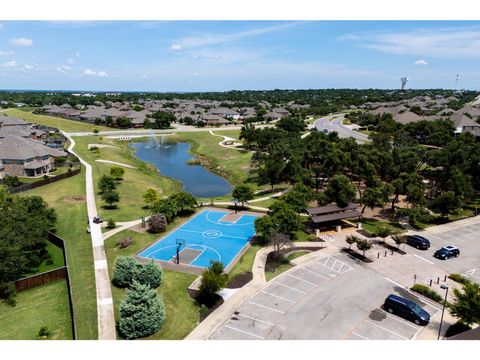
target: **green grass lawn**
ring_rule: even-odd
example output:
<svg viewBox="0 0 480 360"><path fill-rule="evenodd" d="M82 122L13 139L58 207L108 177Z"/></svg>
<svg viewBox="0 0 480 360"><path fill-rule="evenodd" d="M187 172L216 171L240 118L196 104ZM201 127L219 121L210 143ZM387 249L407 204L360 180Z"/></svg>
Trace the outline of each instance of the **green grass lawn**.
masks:
<svg viewBox="0 0 480 360"><path fill-rule="evenodd" d="M180 183L164 176L160 176L154 167L143 162L137 159L133 156L133 149L129 148L127 143L101 137L92 136L90 137L76 137L74 151L92 166L95 187L97 190L97 185L99 180L103 174L109 175L110 169L117 165L96 162L97 159L108 160L130 165L136 167L135 169L124 168L125 173L122 181L118 182L117 189L120 195L120 201L117 205L118 209L107 209L102 207L104 204L101 199L100 195L96 192L96 202L100 217L104 219L112 218L115 222L128 221L140 218L147 215L148 211L143 208L145 204L142 196L148 188L154 188L163 196L169 195L181 189ZM88 144L102 144L116 146L116 148L101 148L96 151L92 151L88 150Z"/></svg>
<svg viewBox="0 0 480 360"><path fill-rule="evenodd" d="M47 241L47 249L48 253L52 256L52 263L47 265L47 261L45 261L39 266L38 270L32 273L33 274L41 273L55 269L64 266L63 253L62 249L61 249L53 244L51 242Z"/></svg>
<svg viewBox="0 0 480 360"><path fill-rule="evenodd" d="M252 271L253 264L257 251L263 247L253 243L234 266L229 273L230 279L237 275L245 272Z"/></svg>
<svg viewBox="0 0 480 360"><path fill-rule="evenodd" d="M299 251L295 251L291 253L287 256L287 258L289 261L293 260L302 256L310 253L310 251L301 250Z"/></svg>
<svg viewBox="0 0 480 360"><path fill-rule="evenodd" d="M55 208L57 216L57 234L65 240L73 293L75 315L77 326L77 338L82 339L97 339L97 319L93 256L90 236L86 231L87 214L86 203L84 199L85 189L85 173L83 168L82 173L67 179L22 193L20 195L41 195L49 205Z"/></svg>
<svg viewBox="0 0 480 360"><path fill-rule="evenodd" d="M63 340L67 340L72 339L71 319L70 318L67 287L66 280L60 280L45 285L17 293L16 306L12 307L0 301L0 340L35 340L41 327L46 326L51 334L48 339Z"/></svg>
<svg viewBox="0 0 480 360"><path fill-rule="evenodd" d="M240 134L240 130L225 130L219 131L215 130L214 132L215 134L229 137L239 140ZM217 137L220 142L221 139Z"/></svg>
<svg viewBox="0 0 480 360"><path fill-rule="evenodd" d="M406 230L397 222L380 221L376 219L368 218L364 218L360 221L362 224L362 228L366 231L372 235L376 233L377 227L381 225L385 226L394 232L402 231ZM351 220L351 222L355 223L359 221Z"/></svg>
<svg viewBox="0 0 480 360"><path fill-rule="evenodd" d="M22 119L26 121L42 125L53 127L61 130L67 132L91 132L95 128L101 131L107 130L111 130L113 129L105 126L100 126L79 121L65 119L58 117L49 116L45 115L38 115L31 112L24 111L19 109L9 109L3 113L10 116Z"/></svg>
<svg viewBox="0 0 480 360"><path fill-rule="evenodd" d="M249 205L254 206L262 207L267 208L279 200L272 198L261 201L255 202L249 202Z"/></svg>
<svg viewBox="0 0 480 360"><path fill-rule="evenodd" d="M183 339L193 330L198 323L199 319L199 308L194 301L189 295L187 291L188 286L195 280L196 276L167 270L163 270L163 275L162 284L157 290L164 300L166 308L166 320L164 326L159 332L149 337L148 339L165 340ZM133 255L162 237L162 234L153 234L145 233L141 234L130 230L126 230L106 240L105 245L105 249L107 256L110 278L113 278L114 271L114 264L116 256L129 256ZM119 307L121 302L125 297L127 290L118 288L112 285L112 292L114 303L115 317L118 322L119 316ZM117 241L128 236L133 237L133 242L127 249L121 249L116 246ZM178 219L169 225L167 231L181 223L185 219Z"/></svg>
<svg viewBox="0 0 480 360"><path fill-rule="evenodd" d="M265 271L265 276L267 281L269 281L282 273L290 269L295 266L288 263L283 263L279 265L274 272L270 271Z"/></svg>
<svg viewBox="0 0 480 360"><path fill-rule="evenodd" d="M226 178L231 184L236 185L241 184L249 179L250 162L252 153L225 148L218 145L220 138L212 135L207 132L192 132L188 133L179 133L172 138L178 141L184 141L192 143L191 152L194 154L206 157L207 161L206 165L209 170ZM226 137L228 132L218 132L218 134L225 133Z"/></svg>

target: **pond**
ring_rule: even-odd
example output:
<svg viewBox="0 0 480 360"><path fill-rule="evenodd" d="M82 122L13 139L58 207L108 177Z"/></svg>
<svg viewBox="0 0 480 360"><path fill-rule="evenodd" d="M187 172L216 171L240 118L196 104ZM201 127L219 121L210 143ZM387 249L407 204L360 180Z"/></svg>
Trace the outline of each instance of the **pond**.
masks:
<svg viewBox="0 0 480 360"><path fill-rule="evenodd" d="M223 196L229 194L232 190L231 185L223 178L210 172L203 165L188 165L187 161L194 158L189 152L191 145L185 142L171 143L164 143L163 140L155 142L151 140L147 142L133 142L129 144L135 149L136 158L151 164L157 168L161 174L170 177L179 181L183 184L184 190L192 194L197 197L206 198Z"/></svg>

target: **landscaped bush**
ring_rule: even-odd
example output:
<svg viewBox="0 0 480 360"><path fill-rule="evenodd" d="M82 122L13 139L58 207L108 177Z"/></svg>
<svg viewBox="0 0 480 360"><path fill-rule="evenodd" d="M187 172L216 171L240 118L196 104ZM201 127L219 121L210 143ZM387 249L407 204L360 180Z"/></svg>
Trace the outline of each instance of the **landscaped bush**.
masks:
<svg viewBox="0 0 480 360"><path fill-rule="evenodd" d="M156 213L158 214L155 214L151 215L148 221L148 232L152 233L156 233L163 232L166 230L168 224L165 215Z"/></svg>
<svg viewBox="0 0 480 360"><path fill-rule="evenodd" d="M113 229L117 226L116 225L115 221L111 218L109 218L107 224L107 229Z"/></svg>
<svg viewBox="0 0 480 360"><path fill-rule="evenodd" d="M442 296L438 293L427 286L420 284L416 284L410 289L420 294L437 302L441 303L443 300Z"/></svg>
<svg viewBox="0 0 480 360"><path fill-rule="evenodd" d="M115 286L123 288L129 286L132 282L138 263L136 259L132 257L121 256L116 258L114 266L114 275L113 282Z"/></svg>
<svg viewBox="0 0 480 360"><path fill-rule="evenodd" d="M38 337L42 339L46 339L51 334L46 326L42 326L39 331L38 333Z"/></svg>
<svg viewBox="0 0 480 360"><path fill-rule="evenodd" d="M458 283L463 284L470 282L470 280L466 277L460 274L459 274L453 273L455 274L451 274L447 277Z"/></svg>
<svg viewBox="0 0 480 360"><path fill-rule="evenodd" d="M219 297L218 298L217 292L223 288L227 284L228 280L228 275L223 273L223 264L220 262L213 262L212 260L210 267L205 270L202 274L201 285L200 283L198 300L200 304L204 304L208 307L215 305L215 304Z"/></svg>
<svg viewBox="0 0 480 360"><path fill-rule="evenodd" d="M160 286L162 279L162 270L159 265L151 261L149 263L143 264L138 263L135 268L134 273L133 280L145 285L149 285L152 289L156 289Z"/></svg>
<svg viewBox="0 0 480 360"><path fill-rule="evenodd" d="M125 299L120 306L120 318L118 322L118 328L122 336L128 339L132 339L149 336L159 331L163 326L165 319L165 306L162 298L158 295L156 291L147 285L143 285L133 280L132 286Z"/></svg>

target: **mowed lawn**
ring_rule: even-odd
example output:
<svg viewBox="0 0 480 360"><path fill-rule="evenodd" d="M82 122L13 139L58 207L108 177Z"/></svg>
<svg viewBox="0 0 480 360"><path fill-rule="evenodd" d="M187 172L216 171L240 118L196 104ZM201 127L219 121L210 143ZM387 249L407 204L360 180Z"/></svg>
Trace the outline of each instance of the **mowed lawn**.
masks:
<svg viewBox="0 0 480 360"><path fill-rule="evenodd" d="M237 185L241 184L249 179L250 161L253 153L240 151L235 149L228 149L217 144L222 140L219 136L214 136L207 132L190 132L188 133L179 133L173 137L178 141L186 141L192 143L191 151L193 154L202 156L207 158L207 166L211 171L224 177L233 185ZM229 131L219 131L214 133L220 135L224 134L228 137Z"/></svg>
<svg viewBox="0 0 480 360"><path fill-rule="evenodd" d="M10 116L22 119L26 121L42 125L53 127L61 130L67 132L92 132L95 128L101 131L108 130L112 130L114 129L104 126L99 126L92 124L84 122L72 120L65 119L58 117L43 115L39 115L29 112L17 109L7 109L4 113Z"/></svg>
<svg viewBox="0 0 480 360"><path fill-rule="evenodd" d="M82 173L67 179L22 193L21 196L32 195L38 195L45 199L49 205L55 208L57 216L57 234L65 240L66 244L68 263L71 279L73 292L75 316L77 324L77 338L82 339L97 339L97 323L96 296L92 247L90 235L86 232L87 222L87 213L85 197L85 170L82 166Z"/></svg>
<svg viewBox="0 0 480 360"><path fill-rule="evenodd" d="M69 340L73 338L71 324L68 299L68 293L66 280L60 280L45 285L17 293L16 306L12 307L0 301L0 340L35 340L41 327L46 326L51 333L48 339L63 340Z"/></svg>
<svg viewBox="0 0 480 360"><path fill-rule="evenodd" d="M148 338L154 340L173 340L185 338L196 326L199 320L199 308L194 301L189 295L187 291L188 286L195 280L196 276L167 270L163 270L163 274L162 283L157 290L164 300L166 308L166 320L162 329L157 333ZM113 279L114 271L114 263L117 256L133 256L138 252L156 241L164 235L160 234L139 233L129 230L125 230L106 240L105 247L108 262L110 279ZM128 290L117 288L112 283L112 293L113 297L116 322L119 318L119 308L120 304L125 297ZM133 237L133 242L127 249L121 249L116 245L118 240L126 237ZM178 219L169 225L167 231L181 223L184 219Z"/></svg>
<svg viewBox="0 0 480 360"><path fill-rule="evenodd" d="M163 196L167 196L181 189L181 184L165 176L160 176L154 168L141 161L136 159L133 155L133 150L129 148L128 144L98 136L92 136L90 137L75 137L75 146L74 151L92 166L96 196L97 209L101 218L105 220L112 218L115 222L135 220L148 215L148 211L144 209L145 203L143 199L143 195L148 188L154 188ZM117 190L120 195L120 201L117 205L117 209L111 209L105 208L98 191L97 183L103 174L109 175L110 169L118 165L103 163L95 161L100 159L112 161L133 166L135 169L124 167L125 173L122 181L117 182ZM88 144L100 144L114 146L116 148L99 148L96 152L88 150Z"/></svg>

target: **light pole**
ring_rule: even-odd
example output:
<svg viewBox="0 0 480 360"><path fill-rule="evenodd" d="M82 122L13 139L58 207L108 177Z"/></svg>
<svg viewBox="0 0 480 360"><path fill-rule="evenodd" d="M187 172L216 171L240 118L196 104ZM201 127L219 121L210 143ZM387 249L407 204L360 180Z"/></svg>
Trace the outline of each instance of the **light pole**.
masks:
<svg viewBox="0 0 480 360"><path fill-rule="evenodd" d="M441 319L438 334L437 340L440 340L440 336L442 327L443 320L445 307L446 306L447 298L449 287L448 285L444 284L440 286L442 289L446 290L445 295L445 297L443 305Z"/></svg>
<svg viewBox="0 0 480 360"><path fill-rule="evenodd" d="M233 200L235 209L235 214L237 214L237 205L238 199L236 198L231 199Z"/></svg>

